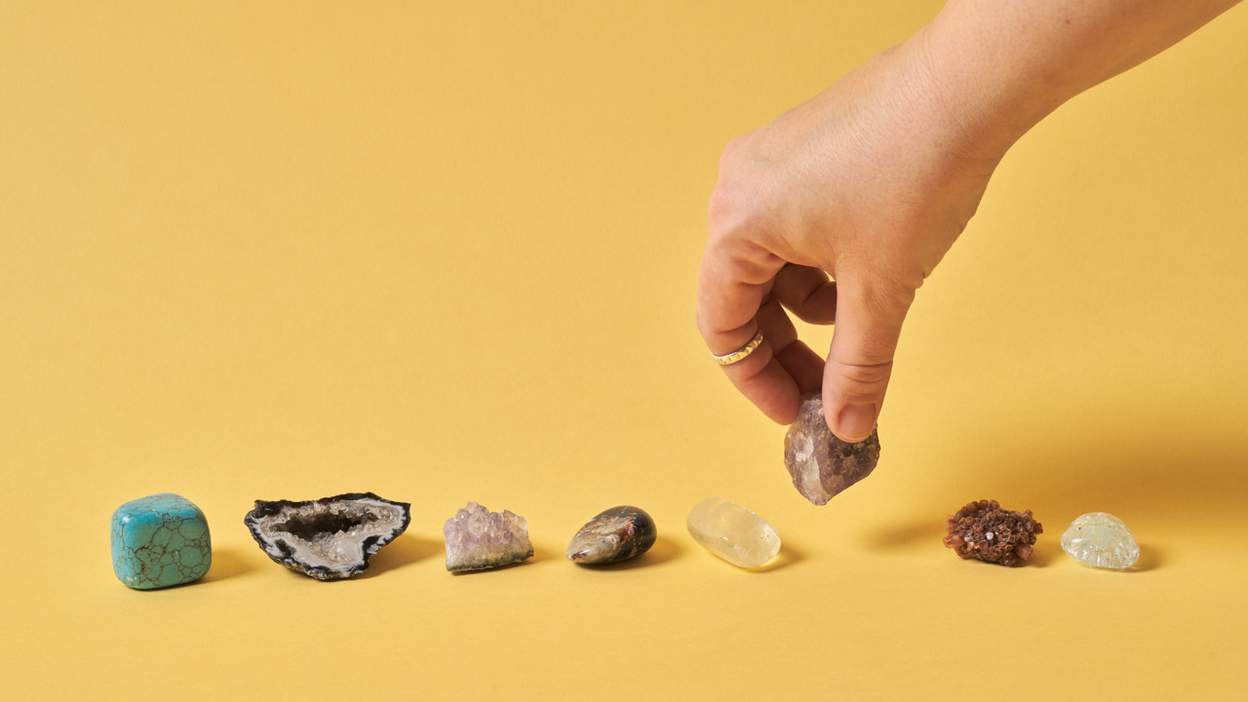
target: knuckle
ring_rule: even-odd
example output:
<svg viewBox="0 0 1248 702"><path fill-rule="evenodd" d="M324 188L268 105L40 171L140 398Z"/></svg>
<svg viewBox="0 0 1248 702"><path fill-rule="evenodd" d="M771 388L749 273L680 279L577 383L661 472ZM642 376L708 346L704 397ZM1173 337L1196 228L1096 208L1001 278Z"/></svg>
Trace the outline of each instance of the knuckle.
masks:
<svg viewBox="0 0 1248 702"><path fill-rule="evenodd" d="M894 362L890 359L872 362L852 363L833 361L839 383L840 392L850 398L860 398L880 394L887 386Z"/></svg>
<svg viewBox="0 0 1248 702"><path fill-rule="evenodd" d="M726 163L732 153L742 146L748 138L749 132L738 136L729 141L721 151L720 160L721 167Z"/></svg>
<svg viewBox="0 0 1248 702"><path fill-rule="evenodd" d="M712 192L708 205L708 223L712 233L724 233L739 227L747 217L743 200L733 187L721 181Z"/></svg>
<svg viewBox="0 0 1248 702"><path fill-rule="evenodd" d="M713 326L708 318L707 312L704 305L700 303L695 313L695 324L700 334L705 340L709 341L714 331Z"/></svg>
<svg viewBox="0 0 1248 702"><path fill-rule="evenodd" d="M730 142L721 153L719 167L719 177L708 204L708 218L712 232L721 231L730 231L747 227L758 215L759 203L759 180L756 173L732 155L742 148L749 134L738 137Z"/></svg>

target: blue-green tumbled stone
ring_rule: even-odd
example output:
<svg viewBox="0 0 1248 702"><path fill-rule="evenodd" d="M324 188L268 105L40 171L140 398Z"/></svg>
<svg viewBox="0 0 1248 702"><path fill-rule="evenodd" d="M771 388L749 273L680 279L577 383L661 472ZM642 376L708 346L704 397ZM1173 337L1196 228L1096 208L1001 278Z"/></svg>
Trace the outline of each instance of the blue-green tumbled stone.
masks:
<svg viewBox="0 0 1248 702"><path fill-rule="evenodd" d="M211 546L208 525L203 512L187 499L173 493L162 493L130 501L117 508L112 517L111 532L112 557L115 574L126 585L134 589L149 590L191 582L205 575L211 565Z"/></svg>

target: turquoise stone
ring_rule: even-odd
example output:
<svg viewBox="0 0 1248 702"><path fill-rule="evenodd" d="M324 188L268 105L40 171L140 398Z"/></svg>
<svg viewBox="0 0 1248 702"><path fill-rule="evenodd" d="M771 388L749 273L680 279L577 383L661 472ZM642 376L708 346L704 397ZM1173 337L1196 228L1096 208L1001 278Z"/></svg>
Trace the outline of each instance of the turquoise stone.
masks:
<svg viewBox="0 0 1248 702"><path fill-rule="evenodd" d="M211 563L211 544L207 521L202 511L190 501L176 494L162 493L130 501L117 508L112 517L111 532L112 557L115 574L124 584L134 589L149 590L192 582L207 573Z"/></svg>

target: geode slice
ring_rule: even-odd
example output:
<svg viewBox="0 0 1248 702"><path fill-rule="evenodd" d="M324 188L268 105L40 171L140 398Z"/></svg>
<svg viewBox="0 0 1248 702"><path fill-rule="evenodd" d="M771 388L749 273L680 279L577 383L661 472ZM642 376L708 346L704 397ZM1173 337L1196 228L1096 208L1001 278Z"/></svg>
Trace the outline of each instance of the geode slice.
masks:
<svg viewBox="0 0 1248 702"><path fill-rule="evenodd" d="M506 510L501 513L494 513L476 502L469 502L465 508L458 510L455 516L447 520L444 526L444 534L446 538L446 566L448 571L455 572L485 570L523 561L535 554L528 536L526 519Z"/></svg>
<svg viewBox="0 0 1248 702"><path fill-rule="evenodd" d="M821 393L813 392L802 397L797 421L789 428L785 438L785 464L798 491L815 505L825 505L832 497L869 475L877 465L880 453L878 429L874 429L868 438L858 443L846 443L831 433L824 416Z"/></svg>
<svg viewBox="0 0 1248 702"><path fill-rule="evenodd" d="M572 539L565 554L568 559L580 564L592 565L613 563L629 559L643 554L653 546L657 538L657 528L651 516L640 508L629 506L620 506L602 512L581 527Z"/></svg>
<svg viewBox="0 0 1248 702"><path fill-rule="evenodd" d="M410 521L410 504L387 500L370 492L345 494L304 502L256 500L254 509L247 514L244 521L258 544L273 561L319 580L338 580L356 575L368 569L368 558L406 530Z"/></svg>
<svg viewBox="0 0 1248 702"><path fill-rule="evenodd" d="M947 534L942 541L946 546L953 549L963 559L975 559L990 563L1012 566L1030 558L1038 535L1043 532L1042 525L1033 518L1031 509L1021 513L1002 509L996 500L982 500L969 503L953 515L948 517Z"/></svg>

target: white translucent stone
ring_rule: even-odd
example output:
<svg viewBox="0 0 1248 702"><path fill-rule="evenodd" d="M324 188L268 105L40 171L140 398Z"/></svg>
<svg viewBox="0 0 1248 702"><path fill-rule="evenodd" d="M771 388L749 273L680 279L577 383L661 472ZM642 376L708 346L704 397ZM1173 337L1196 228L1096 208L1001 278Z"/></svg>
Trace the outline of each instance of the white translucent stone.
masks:
<svg viewBox="0 0 1248 702"><path fill-rule="evenodd" d="M776 556L781 546L780 538L772 526L764 519L755 513L733 502L720 498L709 498L697 504L688 515L687 524L688 531L697 542L713 554L739 567L751 568L763 565Z"/></svg>
<svg viewBox="0 0 1248 702"><path fill-rule="evenodd" d="M1131 567L1139 559L1139 548L1137 540L1123 521L1108 513L1096 512L1083 515L1074 520L1061 537L1062 548L1074 560L1087 565L1104 568L1123 569Z"/></svg>

